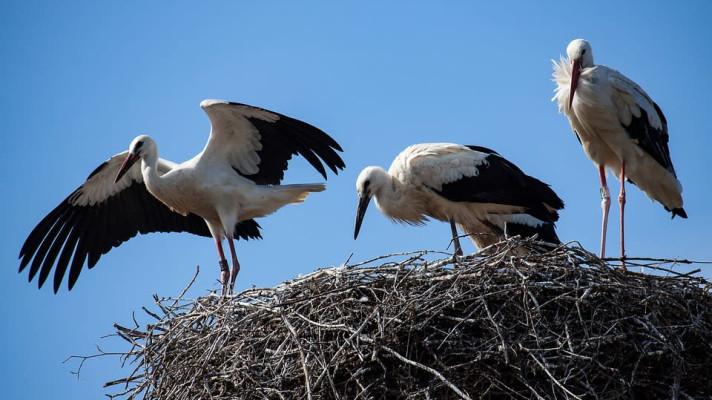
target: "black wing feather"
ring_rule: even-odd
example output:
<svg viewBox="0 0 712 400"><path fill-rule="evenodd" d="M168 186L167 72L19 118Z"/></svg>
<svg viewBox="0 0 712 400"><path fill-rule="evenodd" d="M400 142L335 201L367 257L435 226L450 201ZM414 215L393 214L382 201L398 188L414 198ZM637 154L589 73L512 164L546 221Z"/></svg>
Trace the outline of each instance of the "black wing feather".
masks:
<svg viewBox="0 0 712 400"><path fill-rule="evenodd" d="M100 203L85 206L77 205L73 201L81 188L71 194L44 218L40 222L29 235L20 251L20 271L30 264L29 278L30 282L39 272L38 286L42 287L54 267L53 287L56 294L68 269L68 289L72 289L78 278L85 261L90 269L98 262L102 255L139 233L162 232L187 232L202 236L210 237L210 233L204 221L196 215L183 216L172 211L149 193L143 183L134 182L131 186ZM261 238L258 224L253 220L247 220L237 224L235 234L236 238L245 239L254 239ZM90 176L95 174L101 169L97 169Z"/></svg>
<svg viewBox="0 0 712 400"><path fill-rule="evenodd" d="M64 246L61 254L57 262L58 265L69 265L72 254L75 253L79 240L81 236L80 233L86 220L85 215L80 222L72 228L72 231ZM55 293L58 291L62 281L66 272L66 268L62 269L58 269L55 273L53 281L53 289Z"/></svg>
<svg viewBox="0 0 712 400"><path fill-rule="evenodd" d="M534 226L513 222L505 222L506 236L508 237L519 236L523 238L527 238L538 234L538 239L551 243L560 244L561 242L556 233L555 224L554 222L543 223L538 226ZM500 226L485 219L479 221L491 230L493 234L501 237L505 237L505 232Z"/></svg>
<svg viewBox="0 0 712 400"><path fill-rule="evenodd" d="M478 166L479 172L477 176L465 177L453 182L442 185L442 189L436 192L449 200L459 202L492 203L524 207L529 214L543 221L552 222L558 220L558 212L547 209L544 204L556 210L563 209L564 203L548 185L537 179L527 175L516 166L492 150L477 146L466 146L471 149L489 154L487 162Z"/></svg>
<svg viewBox="0 0 712 400"><path fill-rule="evenodd" d="M234 169L240 174L260 185L279 184L283 178L289 162L293 155L302 155L325 179L327 178L325 165L335 173L344 168L345 164L337 152L343 151L341 147L336 141L323 131L305 122L297 120L275 112L239 103L228 103L235 105L255 108L278 115L279 119L272 122L253 117L245 117L259 131L262 148L257 153L261 160L258 166L259 172L251 175L241 173L238 169Z"/></svg>
<svg viewBox="0 0 712 400"><path fill-rule="evenodd" d="M20 251L20 257L22 258L19 269L20 273L28 264L32 259L32 257L36 252L41 242L47 234L56 221L57 217L66 210L67 206L64 201L44 217L31 232L29 235ZM70 198L75 194L73 193Z"/></svg>
<svg viewBox="0 0 712 400"><path fill-rule="evenodd" d="M70 209L66 208L63 213L61 213L48 232L46 236L42 238L41 243L35 251L34 259L31 264L28 279L31 281L40 269L41 265L47 254L54 239L57 235L62 225L61 221L65 219Z"/></svg>
<svg viewBox="0 0 712 400"><path fill-rule="evenodd" d="M499 153L489 148L481 146L473 145L465 145L472 150L483 153L496 155L499 156Z"/></svg>
<svg viewBox="0 0 712 400"><path fill-rule="evenodd" d="M79 235L79 241L73 256L71 263L68 280L68 289L71 290L76 282L81 272L83 266L87 258L87 252L88 254L87 245L87 236L82 231ZM58 289L60 285L55 285L55 294Z"/></svg>
<svg viewBox="0 0 712 400"><path fill-rule="evenodd" d="M536 227L524 224L508 222L506 224L507 235L511 237L519 235L523 238L531 237L536 234L540 240L551 243L557 244L561 243L556 232L554 223L544 223Z"/></svg>
<svg viewBox="0 0 712 400"><path fill-rule="evenodd" d="M54 263L57 257L79 216L79 214L75 209L71 209L70 214L59 232L54 239L51 247L44 259L38 278L38 287L42 286L48 277Z"/></svg>
<svg viewBox="0 0 712 400"><path fill-rule="evenodd" d="M668 145L669 139L667 120L657 104L653 102L655 110L662 124L662 128L658 129L652 126L649 121L647 112L641 107L641 114L638 118L633 116L629 125L623 125L630 138L635 140L638 146L650 155L660 165L676 177L675 170L671 159Z"/></svg>

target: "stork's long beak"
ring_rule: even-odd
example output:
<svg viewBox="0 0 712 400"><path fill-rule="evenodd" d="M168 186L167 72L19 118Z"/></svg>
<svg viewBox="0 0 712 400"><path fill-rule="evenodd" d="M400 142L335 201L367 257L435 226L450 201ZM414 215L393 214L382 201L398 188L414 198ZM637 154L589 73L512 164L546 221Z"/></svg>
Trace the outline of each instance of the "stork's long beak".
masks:
<svg viewBox="0 0 712 400"><path fill-rule="evenodd" d="M359 195L359 199L358 204L356 215L354 235L354 240L356 240L358 236L361 226L364 217L369 204L370 204L371 196L367 195Z"/></svg>
<svg viewBox="0 0 712 400"><path fill-rule="evenodd" d="M574 96L578 83L579 78L581 71L581 58L572 60L572 72L570 85L569 100L569 109L571 109Z"/></svg>
<svg viewBox="0 0 712 400"><path fill-rule="evenodd" d="M115 178L114 183L117 183L139 158L136 154L130 153L129 153L122 164L120 169Z"/></svg>

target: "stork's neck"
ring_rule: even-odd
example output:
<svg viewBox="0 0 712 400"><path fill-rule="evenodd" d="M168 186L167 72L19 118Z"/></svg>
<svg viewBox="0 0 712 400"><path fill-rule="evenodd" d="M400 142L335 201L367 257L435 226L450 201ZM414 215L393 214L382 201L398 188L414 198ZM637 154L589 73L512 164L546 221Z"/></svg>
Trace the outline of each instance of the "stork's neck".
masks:
<svg viewBox="0 0 712 400"><path fill-rule="evenodd" d="M398 178L384 172L383 178L373 193L373 195L380 210L389 216L400 219L404 209L410 206L406 204L407 200L407 188Z"/></svg>
<svg viewBox="0 0 712 400"><path fill-rule="evenodd" d="M150 152L144 156L141 161L141 172L145 183L150 192L155 192L160 187L163 180L159 175L157 166L158 162L158 156L157 152Z"/></svg>

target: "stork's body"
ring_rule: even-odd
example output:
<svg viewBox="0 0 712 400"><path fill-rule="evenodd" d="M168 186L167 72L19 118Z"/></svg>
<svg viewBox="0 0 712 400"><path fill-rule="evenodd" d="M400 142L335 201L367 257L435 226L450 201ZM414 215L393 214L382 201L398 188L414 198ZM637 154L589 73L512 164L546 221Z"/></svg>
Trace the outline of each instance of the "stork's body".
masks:
<svg viewBox="0 0 712 400"><path fill-rule="evenodd" d="M240 267L232 240L261 237L255 218L267 216L286 204L301 202L310 193L324 190L324 184L279 185L288 161L295 154L303 155L326 179L326 173L322 161L335 173L345 165L336 152L342 150L333 139L313 126L270 111L242 104L207 99L201 105L212 122L211 135L204 150L193 158L181 164L159 159L157 145L150 137L143 135L133 139L128 151L116 155L101 165L88 177L87 181L38 224L26 241L20 253L22 271L31 261L30 280L39 272L38 283L41 287L55 263L54 289L57 291L65 273L69 267L69 289L73 286L85 261L92 268L102 255L138 233L183 231L214 238L219 254L223 292L233 287ZM233 267L231 275L222 246L223 238L228 240Z"/></svg>
<svg viewBox="0 0 712 400"><path fill-rule="evenodd" d="M620 207L621 257L625 257L624 233L625 179L629 180L644 191L649 197L659 202L674 216L688 217L683 208L682 189L669 154L667 122L661 110L642 88L619 72L606 66L594 64L590 44L584 40L578 39L571 42L567 48L567 58L554 63L554 77L557 87L554 99L558 102L560 112L566 115L585 152L598 168L601 182L602 208L603 213L601 235L601 256L605 256L605 248L608 212L610 205L610 196L606 180L606 169L612 171L620 181L621 189L618 199Z"/></svg>
<svg viewBox="0 0 712 400"><path fill-rule="evenodd" d="M377 206L383 214L395 221L415 225L421 225L429 218L450 222L457 254L461 252L457 238L455 224L467 233L476 245L481 248L501 240L506 234L528 236L538 234L540 239L556 243L560 242L553 227L563 203L548 185L525 174L521 170L492 150L477 146L468 146L446 143L430 143L410 146L397 156L387 172L379 167L368 167L361 172L356 184L359 195L359 203L354 237L358 235L361 223L371 197L376 199Z"/></svg>
<svg viewBox="0 0 712 400"><path fill-rule="evenodd" d="M310 192L324 190L324 184L294 185L259 185L235 172L230 166L219 163L205 162L201 155L191 160L177 165L164 175L159 175L156 165L145 159L141 163L141 172L148 191L172 210L183 215L193 213L201 217L214 229L219 232L231 233L232 227L238 222L271 214L286 204L300 202Z"/></svg>

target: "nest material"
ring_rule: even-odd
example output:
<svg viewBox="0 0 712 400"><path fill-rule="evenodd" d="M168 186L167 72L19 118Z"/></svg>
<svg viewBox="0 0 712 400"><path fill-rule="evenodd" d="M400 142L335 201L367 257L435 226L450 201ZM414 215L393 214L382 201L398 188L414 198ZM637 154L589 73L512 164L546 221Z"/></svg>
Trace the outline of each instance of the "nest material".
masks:
<svg viewBox="0 0 712 400"><path fill-rule="evenodd" d="M208 296L195 299L157 299L158 313L146 310L156 320L144 327L127 328L116 325L117 333L134 345L123 357L137 366L131 376L106 384L123 386L117 396L156 399L429 399L516 398L526 399L709 398L712 391L712 295L709 283L700 277L668 271L665 264L650 261L646 266L666 271L665 276L623 272L577 246L552 248L531 240L509 240L453 264L449 258L431 262L432 251L397 255L398 260L375 266L377 262L321 270L270 289L251 289L231 298Z"/></svg>

